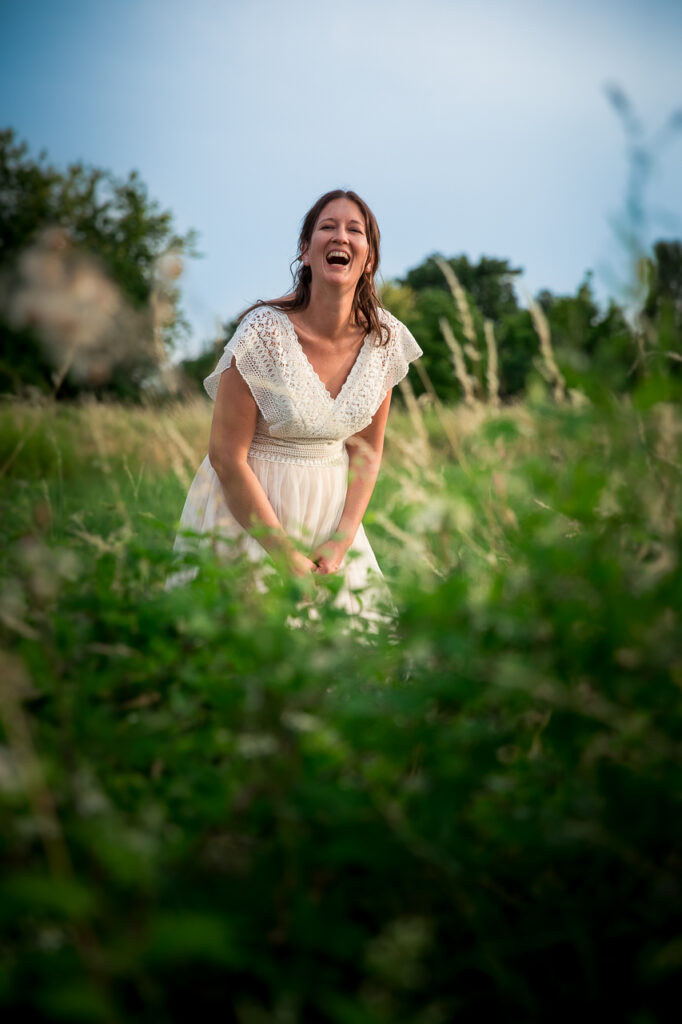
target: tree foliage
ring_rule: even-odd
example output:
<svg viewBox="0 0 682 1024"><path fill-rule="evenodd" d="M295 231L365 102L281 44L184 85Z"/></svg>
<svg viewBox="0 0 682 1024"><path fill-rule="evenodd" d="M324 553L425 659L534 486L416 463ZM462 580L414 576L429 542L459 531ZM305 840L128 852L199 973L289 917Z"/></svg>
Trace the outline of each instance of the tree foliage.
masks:
<svg viewBox="0 0 682 1024"><path fill-rule="evenodd" d="M649 335L664 358L672 364L671 371L678 374L682 371L682 242L659 240L653 248L653 255L647 264L648 293L644 305L643 312Z"/></svg>
<svg viewBox="0 0 682 1024"><path fill-rule="evenodd" d="M203 381L214 369L223 351L224 346L234 333L239 323L239 319L233 319L222 324L219 339L204 349L198 356L185 358L179 364L180 384L182 391L189 394L199 392L203 393Z"/></svg>
<svg viewBox="0 0 682 1024"><path fill-rule="evenodd" d="M446 259L461 284L483 316L498 322L505 316L516 312L518 305L512 279L522 273L521 269L511 267L508 259L483 257L475 264L471 263L466 254ZM448 286L436 262L439 254L434 254L406 274L401 283L416 292L433 289L448 292Z"/></svg>
<svg viewBox="0 0 682 1024"><path fill-rule="evenodd" d="M0 276L3 282L0 309L0 390L13 390L28 384L50 391L56 366L43 342L42 318L37 328L22 304L22 317L17 312L16 296L26 284L21 275L27 254L41 244L46 232L61 230L62 246L53 246L53 261L44 265L53 273L59 272L57 249L67 250L72 263L76 254L81 258L75 273L83 277L87 259L99 283L112 281L121 297L117 308L126 311L129 333L136 331L139 337L130 340L130 358L123 361L128 381L116 378L120 363L112 341L110 372L94 381L69 376L60 389L60 394L74 394L81 390L110 391L117 394L137 394L165 347L172 347L188 326L182 311L177 308L179 292L172 273L159 281L159 270L164 254L195 255L196 232L177 233L171 214L150 197L136 170L125 180L118 180L112 173L76 162L62 172L47 162L44 151L34 160L24 142L18 142L12 129L0 131ZM71 315L76 319L83 314L75 281ZM151 337L156 329L160 339Z"/></svg>
<svg viewBox="0 0 682 1024"><path fill-rule="evenodd" d="M421 364L440 399L446 402L462 399L462 386L453 370L453 358L440 326L445 319L458 340L477 397L487 399L489 358L485 321L489 321L495 341L499 395L506 400L523 395L529 377L541 364L538 332L529 309L519 305L513 283L520 270L507 259L483 257L474 265L464 254L445 260L462 287L464 305L458 304L437 261L444 259L435 254L407 272L404 278L386 282L380 292L383 304L410 329L425 352ZM646 369L641 338L617 302L611 298L605 308L599 307L589 271L574 294L557 295L544 288L533 300L546 318L555 354L569 386L582 387L592 395L626 392L636 386ZM679 353L682 328L682 246L677 242L657 242L647 271L650 284L644 308L645 319L667 352ZM184 375L198 387L218 359L213 345L198 357L181 363ZM235 320L224 325L224 337L227 341L237 325ZM425 389L417 376L412 379L417 393Z"/></svg>
<svg viewBox="0 0 682 1024"><path fill-rule="evenodd" d="M464 389L453 369L453 358L442 331L442 320L447 321L461 349L466 370L480 399L486 397L490 351L484 322L489 321L489 334L495 341L499 395L508 399L523 393L530 373L541 364L537 325L530 311L518 304L513 281L520 272L505 259L482 257L476 265L462 255L445 260L433 255L396 282L390 282L382 289L382 301L416 336L425 353L422 363L442 401L459 400ZM589 271L573 295L556 295L545 288L533 300L546 321L556 358L569 385L584 386L593 394L601 392L622 393L633 388L646 370L641 332L629 322L623 310L612 298L604 309L597 303ZM666 355L674 360L679 352L682 326L682 247L673 241L656 243L648 270L650 286L643 310L659 345L667 344ZM438 262L449 265L461 287L458 297L454 295Z"/></svg>

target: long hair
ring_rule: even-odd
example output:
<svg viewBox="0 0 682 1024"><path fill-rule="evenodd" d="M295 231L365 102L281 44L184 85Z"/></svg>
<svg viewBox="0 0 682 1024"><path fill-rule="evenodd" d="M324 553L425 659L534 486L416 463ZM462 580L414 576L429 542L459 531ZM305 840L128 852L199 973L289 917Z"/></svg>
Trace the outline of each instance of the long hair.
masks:
<svg viewBox="0 0 682 1024"><path fill-rule="evenodd" d="M376 292L374 278L378 269L380 257L380 231L375 217L368 205L352 190L335 189L322 195L309 210L303 220L298 242L298 252L291 265L294 289L291 297L272 300L258 300L238 316L239 321L252 310L264 305L269 305L285 312L305 309L310 303L312 270L302 262L303 254L310 243L315 226L324 208L333 200L345 198L355 203L362 211L369 250L368 257L371 267L370 273L363 273L356 287L352 309L355 322L366 326L367 331L375 334L379 344L387 344L389 333L387 327L379 320L379 310L384 308Z"/></svg>

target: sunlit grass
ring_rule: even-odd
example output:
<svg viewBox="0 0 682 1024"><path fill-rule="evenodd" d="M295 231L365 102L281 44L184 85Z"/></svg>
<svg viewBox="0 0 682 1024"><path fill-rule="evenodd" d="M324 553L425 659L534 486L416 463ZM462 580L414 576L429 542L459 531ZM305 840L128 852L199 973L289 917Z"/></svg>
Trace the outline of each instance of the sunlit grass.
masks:
<svg viewBox="0 0 682 1024"><path fill-rule="evenodd" d="M212 406L204 400L142 408L102 404L7 403L1 414L0 759L3 955L0 964L0 1006L43 1020L170 1021L219 1014L246 1024L280 1020L410 1024L478 1015L543 1022L556 1006L595 1007L626 1021L632 1005L657 1020L679 957L675 931L682 899L679 888L682 653L679 645L682 416L654 381L633 397L593 406L584 399L555 400L557 382L535 379L524 402L508 407L476 400L451 409L406 387L390 415L384 462L365 523L398 609L392 629L362 637L333 606L335 580L298 581L275 575L266 594L254 587L249 567L217 563L210 550L198 551L199 578L167 593L174 533L191 476L206 452ZM320 615L292 629L311 605Z"/></svg>

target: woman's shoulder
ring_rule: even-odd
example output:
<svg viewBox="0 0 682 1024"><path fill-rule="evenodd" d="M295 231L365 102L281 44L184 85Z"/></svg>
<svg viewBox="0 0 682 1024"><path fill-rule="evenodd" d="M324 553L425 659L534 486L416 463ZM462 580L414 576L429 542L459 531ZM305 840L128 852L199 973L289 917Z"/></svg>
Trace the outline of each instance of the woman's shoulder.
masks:
<svg viewBox="0 0 682 1024"><path fill-rule="evenodd" d="M277 310L264 303L247 310L239 319L236 327L226 343L224 352L230 357L234 357L240 369L248 362L254 372L259 368L264 372L282 359L284 351L287 347L286 342L287 335Z"/></svg>
<svg viewBox="0 0 682 1024"><path fill-rule="evenodd" d="M273 330L281 327L283 320L283 315L280 310L268 303L259 303L243 314L239 322L239 328L247 329L249 327L258 329Z"/></svg>
<svg viewBox="0 0 682 1024"><path fill-rule="evenodd" d="M389 336L387 340L387 345L394 349L402 350L412 359L417 358L423 354L414 337L408 327L388 310L384 307L377 307L380 324L387 329Z"/></svg>
<svg viewBox="0 0 682 1024"><path fill-rule="evenodd" d="M377 304L377 312L380 320L387 324L397 325L401 323L386 307Z"/></svg>
<svg viewBox="0 0 682 1024"><path fill-rule="evenodd" d="M396 336L399 330L405 326L389 311L389 310L382 306L377 306L377 313L380 324L387 329L391 337Z"/></svg>

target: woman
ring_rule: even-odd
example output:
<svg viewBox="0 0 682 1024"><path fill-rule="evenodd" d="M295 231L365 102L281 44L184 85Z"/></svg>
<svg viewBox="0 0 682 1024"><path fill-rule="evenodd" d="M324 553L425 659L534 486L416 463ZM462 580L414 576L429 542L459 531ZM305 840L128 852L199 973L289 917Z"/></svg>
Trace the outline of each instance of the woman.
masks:
<svg viewBox="0 0 682 1024"><path fill-rule="evenodd" d="M260 561L267 553L287 563L294 575L344 573L344 584L338 601L350 612L371 615L371 576L382 575L361 524L379 469L392 389L422 352L407 328L380 305L373 282L378 267L380 234L374 215L361 198L352 191L336 190L324 194L305 216L300 234L293 294L248 308L204 388L215 402L208 454L193 481L181 517L180 528L200 533L214 531L235 541L251 557Z"/></svg>

